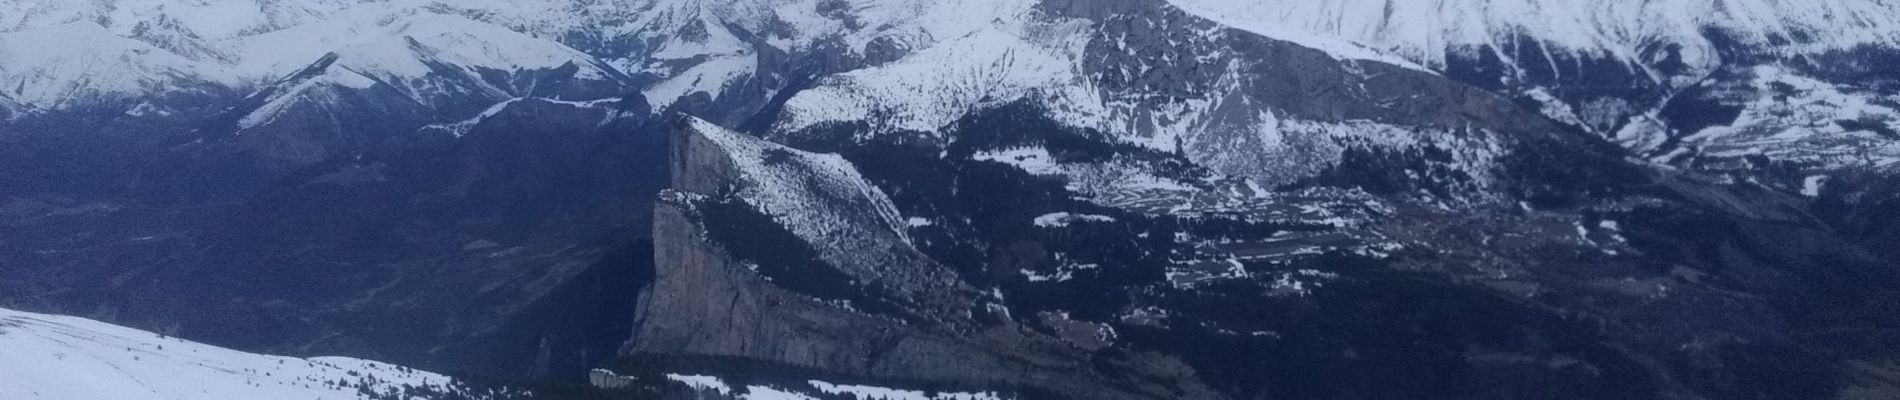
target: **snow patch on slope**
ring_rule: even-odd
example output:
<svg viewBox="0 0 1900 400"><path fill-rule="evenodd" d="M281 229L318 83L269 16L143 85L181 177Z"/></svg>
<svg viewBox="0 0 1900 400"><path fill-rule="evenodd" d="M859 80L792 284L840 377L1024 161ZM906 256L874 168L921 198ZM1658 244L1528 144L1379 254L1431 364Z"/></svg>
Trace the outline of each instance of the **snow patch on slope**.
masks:
<svg viewBox="0 0 1900 400"><path fill-rule="evenodd" d="M1076 163L1065 163L1057 161L1047 148L1039 146L1028 146L994 150L979 151L971 156L972 160L994 162L1010 165L1028 173L1041 176L1061 176L1068 182L1066 189L1087 195L1100 195L1105 193L1132 190L1155 190L1189 192L1200 190L1175 179L1166 178L1156 175L1151 166L1144 163L1121 159L1104 162Z"/></svg>
<svg viewBox="0 0 1900 400"><path fill-rule="evenodd" d="M265 104L239 120L240 131L254 128L268 124L301 104L332 104L344 98L339 91L353 89L358 90L372 88L379 82L356 72L341 68L329 68L322 75L305 80L266 99Z"/></svg>
<svg viewBox="0 0 1900 400"><path fill-rule="evenodd" d="M716 146L732 163L737 172L737 195L810 244L824 261L865 282L880 280L899 285L905 290L919 290L955 284L947 271L934 270L928 258L911 246L907 231L909 224L882 190L872 184L848 161L839 155L812 153L790 148L728 130L706 121L692 118L689 127Z"/></svg>
<svg viewBox="0 0 1900 400"><path fill-rule="evenodd" d="M1025 26L983 26L886 65L849 72L824 79L818 86L795 96L785 104L787 118L774 129L783 132L793 132L825 123L859 121L878 124L880 129L934 132L971 111L1014 101L1063 86L1081 85L1073 65L1083 46L1077 25L1048 27L1034 31Z"/></svg>
<svg viewBox="0 0 1900 400"><path fill-rule="evenodd" d="M477 115L464 120L453 122L432 124L422 127L418 131L443 133L458 138L464 137L471 131L481 124L505 111L511 107L524 102L554 104L577 108L602 108L608 111L599 124L603 126L612 122L617 118L629 116L623 111L607 108L608 104L624 101L624 98L610 98L586 101L567 101L534 97L521 97L501 101L487 108Z"/></svg>
<svg viewBox="0 0 1900 400"><path fill-rule="evenodd" d="M746 385L736 398L740 400L813 400L820 396L827 398L843 397L858 400L1001 400L1005 398L994 392L931 392L865 385L839 384L817 380L808 380L805 387L783 387L767 385ZM716 393L722 396L732 396L739 391L719 377L703 375L666 374L668 381L697 390Z"/></svg>
<svg viewBox="0 0 1900 400"><path fill-rule="evenodd" d="M1752 155L1763 155L1775 160L1799 162L1812 170L1824 171L1860 167L1876 168L1900 164L1900 134L1893 133L1900 125L1900 110L1888 105L1900 102L1900 96L1860 90L1804 77L1774 65L1753 68L1751 84L1754 97L1744 101L1741 115L1729 125L1710 127L1682 138L1685 147L1702 156L1739 160ZM1756 168L1739 164L1736 168Z"/></svg>
<svg viewBox="0 0 1900 400"><path fill-rule="evenodd" d="M1111 223L1117 221L1112 217L1102 215L1082 214L1074 214L1066 212L1057 212L1055 213L1050 213L1039 216L1033 220L1035 226L1043 228L1055 228L1066 227L1076 222L1088 222Z"/></svg>
<svg viewBox="0 0 1900 400"><path fill-rule="evenodd" d="M1053 156L1045 147L1035 146L976 152L972 157L973 160L995 162L1011 165L1035 175L1060 175L1064 170L1062 166L1055 161Z"/></svg>
<svg viewBox="0 0 1900 400"><path fill-rule="evenodd" d="M813 380L807 382L825 394L838 395L848 395L857 400L1001 400L999 396L991 392L939 392L932 394L927 394L923 391L898 389L863 385L835 384L823 381Z"/></svg>
<svg viewBox="0 0 1900 400"><path fill-rule="evenodd" d="M1438 153L1448 157L1424 157L1431 170L1455 171L1471 178L1464 194L1477 195L1487 193L1501 158L1508 152L1496 138L1482 131L1463 132L1439 128L1401 126L1366 120L1327 122L1280 116L1270 110L1249 116L1218 119L1183 132L1180 140L1182 151L1188 158L1223 174L1248 178L1258 184L1273 187L1294 183L1342 165L1348 152L1355 150L1390 153ZM1209 120L1196 110L1190 110L1180 120L1188 122ZM1414 181L1433 177L1420 175L1426 171L1404 171Z"/></svg>
<svg viewBox="0 0 1900 400"><path fill-rule="evenodd" d="M666 374L666 376L669 380L683 384L695 389L712 391L724 395L731 394L732 388L717 377L698 375Z"/></svg>
<svg viewBox="0 0 1900 400"><path fill-rule="evenodd" d="M1426 67L1400 56L1381 52L1343 38L1316 33L1284 24L1253 18L1259 4L1236 4L1232 2L1187 0L1171 2L1179 9L1220 24L1275 39L1322 51L1338 59L1375 61L1428 72ZM1234 13L1236 7L1246 11ZM1369 10L1358 10L1363 13Z"/></svg>
<svg viewBox="0 0 1900 400"><path fill-rule="evenodd" d="M690 96L703 93L715 97L721 94L727 86L745 77L755 74L758 69L756 56L748 55L719 56L708 59L642 91L657 111L662 111L676 102Z"/></svg>

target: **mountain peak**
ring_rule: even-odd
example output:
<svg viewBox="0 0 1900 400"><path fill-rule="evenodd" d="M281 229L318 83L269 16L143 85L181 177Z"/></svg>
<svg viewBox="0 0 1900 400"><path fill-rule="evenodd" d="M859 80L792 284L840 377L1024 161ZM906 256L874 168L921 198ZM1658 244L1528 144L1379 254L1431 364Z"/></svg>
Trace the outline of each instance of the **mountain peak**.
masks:
<svg viewBox="0 0 1900 400"><path fill-rule="evenodd" d="M1722 39L1789 52L1809 52L1847 49L1864 44L1893 43L1900 38L1900 4L1874 0L1627 0L1583 2L1538 0L1426 1L1378 0L1301 1L1167 0L1200 16L1247 29L1326 35L1349 40L1442 69L1451 53L1478 51L1516 52L1516 40L1527 39L1539 42L1551 52L1605 54L1641 62L1645 47L1672 43L1690 47L1698 57L1709 57Z"/></svg>
<svg viewBox="0 0 1900 400"><path fill-rule="evenodd" d="M180 89L201 82L229 83L235 79L221 70L204 68L201 64L150 44L116 35L94 22L73 22L35 29L0 33L0 91L25 106L41 109L57 109L98 99L137 97Z"/></svg>

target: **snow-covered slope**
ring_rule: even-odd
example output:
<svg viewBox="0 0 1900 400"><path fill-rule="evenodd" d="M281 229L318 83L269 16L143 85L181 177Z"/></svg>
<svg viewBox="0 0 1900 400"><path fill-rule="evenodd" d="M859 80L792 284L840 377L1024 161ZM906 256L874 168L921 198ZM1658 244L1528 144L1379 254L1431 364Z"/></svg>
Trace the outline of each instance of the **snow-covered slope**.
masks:
<svg viewBox="0 0 1900 400"><path fill-rule="evenodd" d="M131 36L141 24L174 19L183 27L205 38L219 38L279 29L319 20L337 11L364 1L358 0L309 0L287 1L261 0L109 0L87 1L47 0L12 0L0 4L0 31L30 29L83 21L104 25L114 33Z"/></svg>
<svg viewBox="0 0 1900 400"><path fill-rule="evenodd" d="M1900 96L1862 87L1826 82L1775 66L1763 66L1750 69L1747 80L1723 88L1711 96L1738 105L1739 113L1732 122L1685 133L1676 147L1655 149L1660 161L1669 162L1692 154L1700 168L1713 170L1746 171L1759 167L1746 159L1754 155L1799 165L1807 172L1817 173L1850 169L1878 170L1900 164L1900 134L1893 130L1900 125L1900 106L1895 105Z"/></svg>
<svg viewBox="0 0 1900 400"><path fill-rule="evenodd" d="M1685 64L1700 65L1713 55L1715 44L1702 33L1712 28L1747 46L1790 52L1808 52L1846 49L1868 43L1891 43L1900 39L1900 4L1870 0L1640 0L1590 1L1506 0L1347 0L1325 1L1285 0L1168 0L1173 4L1203 17L1246 29L1302 32L1342 38L1394 53L1427 65L1443 67L1449 54L1482 50L1506 52L1519 47L1520 36L1541 42L1552 52L1615 56L1637 62L1646 46L1671 43L1685 45Z"/></svg>
<svg viewBox="0 0 1900 400"><path fill-rule="evenodd" d="M558 13L521 8L505 13L484 13L431 1L358 2L354 1L290 2L254 0L187 1L157 0L82 2L19 1L0 3L0 32L0 83L9 98L29 109L55 109L74 100L106 101L145 96L195 85L209 85L246 93L277 82L332 53L339 55L335 63L347 75L387 84L416 101L440 111L474 109L505 98L532 96L597 98L620 93L625 76L608 64L549 38L537 37L471 18L494 15L547 20L542 25L558 24Z"/></svg>
<svg viewBox="0 0 1900 400"><path fill-rule="evenodd" d="M864 122L893 129L934 132L961 116L978 108L1022 99L1040 90L1059 93L1063 88L1084 85L1072 63L1083 50L1072 35L1057 36L1042 44L1020 35L1024 26L980 26L890 64L844 73L827 78L821 86L793 97L786 106L788 118L776 129L793 131L828 122Z"/></svg>
<svg viewBox="0 0 1900 400"><path fill-rule="evenodd" d="M189 86L200 82L227 83L234 81L232 75L142 42L118 36L91 22L75 22L36 29L0 33L0 92L24 106L40 109L58 109L92 100L153 95L176 90L188 90Z"/></svg>
<svg viewBox="0 0 1900 400"><path fill-rule="evenodd" d="M551 69L572 63L580 68L576 76L583 79L604 79L614 74L607 66L598 64L588 55L560 44L459 16L412 10L385 12L373 10L347 12L319 23L235 39L231 45L241 58L235 70L252 78L276 78L300 68L326 53L336 52L342 55L341 63L360 73L390 80L415 79L433 71L427 63L436 62L471 70L487 69L506 72Z"/></svg>
<svg viewBox="0 0 1900 400"><path fill-rule="evenodd" d="M321 60L326 70L322 78L296 82L280 82L263 106L243 119L240 127L248 129L270 119L302 100L339 98L338 91L364 91L381 85L399 92L403 98L452 119L463 119L495 102L515 97L536 96L590 100L620 93L625 77L609 66L572 48L459 16L417 11L386 13L351 11L327 21L233 40L239 58L233 70L248 79L262 81L279 79L311 66L312 60Z"/></svg>
<svg viewBox="0 0 1900 400"><path fill-rule="evenodd" d="M907 224L885 193L865 178L852 163L838 155L813 153L790 148L732 131L697 118L689 118L690 129L733 167L734 195L774 220L811 245L822 260L865 282L887 281L906 293L954 285L954 278L910 245L906 230Z"/></svg>
<svg viewBox="0 0 1900 400"><path fill-rule="evenodd" d="M982 47L1009 44L971 42L967 37L992 24L1016 24L1040 18L1029 11L1036 2L1015 0L991 0L956 2L912 0L793 0L747 1L714 0L710 1L659 1L637 6L624 22L605 22L612 28L588 32L640 44L611 55L613 62L629 73L653 73L662 79L645 90L651 101L661 108L684 97L702 93L718 97L724 88L772 72L762 70L772 57L768 53L811 54L837 54L841 61L856 59L882 61L905 52L935 47L944 42L965 43L954 48L979 51L969 63L990 62L989 54L1009 51ZM827 65L832 68L853 64Z"/></svg>
<svg viewBox="0 0 1900 400"><path fill-rule="evenodd" d="M0 309L0 398L24 400L38 399L77 400L273 399L367 399L365 392L414 394L414 398L428 399L455 390L454 379L441 375L367 360L337 357L297 358L252 354L167 337L157 334L74 317L29 313Z"/></svg>
<svg viewBox="0 0 1900 400"><path fill-rule="evenodd" d="M1546 114L1570 124L1608 136L1658 108L1678 91L1705 80L1724 66L1852 51L1868 46L1891 47L1900 43L1900 3L1866 0L1628 0L1583 2L1524 0L1445 1L1347 0L1318 2L1292 1L1168 0L1185 11L1235 27L1268 34L1315 35L1353 42L1459 76L1464 81L1544 104Z"/></svg>
<svg viewBox="0 0 1900 400"><path fill-rule="evenodd" d="M1538 122L1477 118L1437 111L1443 101L1471 102L1481 108L1499 104L1495 96L1464 96L1465 89L1413 63L1328 39L1232 28L1159 4L1087 4L1080 10L1055 9L1034 0L988 0L979 5L959 4L963 17L939 17L927 6L916 15L933 20L930 34L911 42L908 52L893 60L819 78L813 87L790 96L771 134L788 142L833 140L834 126L864 125L855 135L917 134L942 143L957 141L954 123L974 113L1022 103L1069 127L1097 131L1120 142L1176 154L1228 176L1245 177L1267 186L1290 184L1339 166L1347 151L1399 152L1444 151L1459 155L1443 166L1471 178L1478 188L1488 186L1497 160L1510 150L1493 133L1530 128ZM1461 131L1478 131L1479 135L1452 134ZM1407 94L1395 88L1413 86Z"/></svg>

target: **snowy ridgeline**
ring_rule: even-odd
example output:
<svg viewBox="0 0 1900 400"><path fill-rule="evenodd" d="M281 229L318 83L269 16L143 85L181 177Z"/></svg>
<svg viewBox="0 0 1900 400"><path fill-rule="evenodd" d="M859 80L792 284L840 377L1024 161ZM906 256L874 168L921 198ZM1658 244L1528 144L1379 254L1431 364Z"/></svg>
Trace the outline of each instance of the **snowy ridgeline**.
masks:
<svg viewBox="0 0 1900 400"><path fill-rule="evenodd" d="M0 399L17 400L47 399L68 400L273 399L382 399L489 398L503 397L490 393L471 393L459 388L451 377L378 362L340 357L296 358L253 354L197 343L81 318L31 313L0 309Z"/></svg>
<svg viewBox="0 0 1900 400"><path fill-rule="evenodd" d="M1746 45L1770 47L1779 52L1802 53L1846 49L1865 44L1893 43L1900 35L1900 5L1889 1L1849 0L1620 0L1598 1L1494 0L1451 1L1369 0L1308 1L1304 0L1168 0L1185 11L1235 27L1320 48L1347 48L1339 42L1360 44L1422 64L1443 68L1448 53L1477 51L1486 47L1503 55L1520 35L1540 41L1554 53L1605 54L1636 61L1643 47L1660 42L1685 46L1682 62L1695 67L1718 62L1706 33L1713 28Z"/></svg>
<svg viewBox="0 0 1900 400"><path fill-rule="evenodd" d="M573 65L572 79L615 83L630 74L656 78L636 88L657 111L693 95L718 96L766 72L762 47L794 54L815 48L839 48L863 57L876 42L908 50L895 60L825 75L814 87L790 97L773 131L786 135L829 123L867 122L882 130L935 132L971 111L1023 100L1044 104L1056 120L1077 127L1122 131L1140 121L1161 120L1150 134L1125 134L1124 140L1166 151L1207 131L1255 130L1268 155L1309 150L1280 144L1313 131L1358 130L1392 133L1357 123L1337 124L1263 115L1254 128L1212 126L1219 97L1186 100L1160 109L1107 96L1085 71L1085 50L1096 31L1083 21L1046 14L1037 0L768 0L666 0L638 3L567 0L420 0L295 2L272 0L104 0L88 2L0 1L0 106L21 113L59 109L90 98L134 97L182 91L201 83L244 90L275 81L335 52L340 69L308 84L358 89L381 82L414 99L464 91L521 94L482 80L473 88L445 88L432 73L550 72ZM1764 54L1805 54L1900 42L1900 4L1876 0L1623 0L1587 2L1540 0L1415 1L1169 0L1168 5L1219 24L1324 51L1337 59L1373 61L1426 70L1445 69L1446 57L1484 52L1513 65L1555 63L1565 59L1617 58L1655 78L1700 80L1700 73L1672 75L1654 70L1642 49L1681 47L1680 62L1702 73L1722 63L1707 32L1716 30ZM1188 149L1197 162L1228 170L1283 170L1286 165L1251 165L1266 157L1211 156ZM1547 92L1536 92L1556 119L1580 121ZM1520 36L1540 42L1535 55L1512 52ZM278 97L328 96L291 89ZM276 113L264 112L244 122L252 127Z"/></svg>

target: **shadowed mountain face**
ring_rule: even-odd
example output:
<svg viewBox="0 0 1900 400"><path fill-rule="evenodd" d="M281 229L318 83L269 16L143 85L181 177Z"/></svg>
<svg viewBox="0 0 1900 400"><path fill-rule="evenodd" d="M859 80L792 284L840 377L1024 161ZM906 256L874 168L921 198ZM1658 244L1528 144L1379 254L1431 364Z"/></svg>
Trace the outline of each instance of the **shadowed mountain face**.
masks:
<svg viewBox="0 0 1900 400"><path fill-rule="evenodd" d="M606 293L632 292L650 273L646 227L652 194L663 184L663 138L637 135L649 124L643 102L614 100L580 103L525 98L498 104L481 116L462 122L421 127L359 146L348 154L284 173L257 168L245 137L195 142L156 156L126 188L95 197L21 194L9 200L10 221L7 272L10 303L84 314L93 309L104 318L240 348L315 354L356 354L505 375L576 374L610 354L623 338L632 300L602 302ZM624 315L613 320L575 319L577 315Z"/></svg>
<svg viewBox="0 0 1900 400"><path fill-rule="evenodd" d="M1774 2L1630 1L1598 6L1499 0L1425 7L1394 2L912 0L327 2L219 1L203 2L0 3L0 207L0 307L73 314L242 350L376 358L447 372L616 387L599 397L748 398L738 387L838 396L810 380L1025 398L1123 399L1873 399L1900 396L1900 268L1896 172L1895 8L1875 1Z"/></svg>

